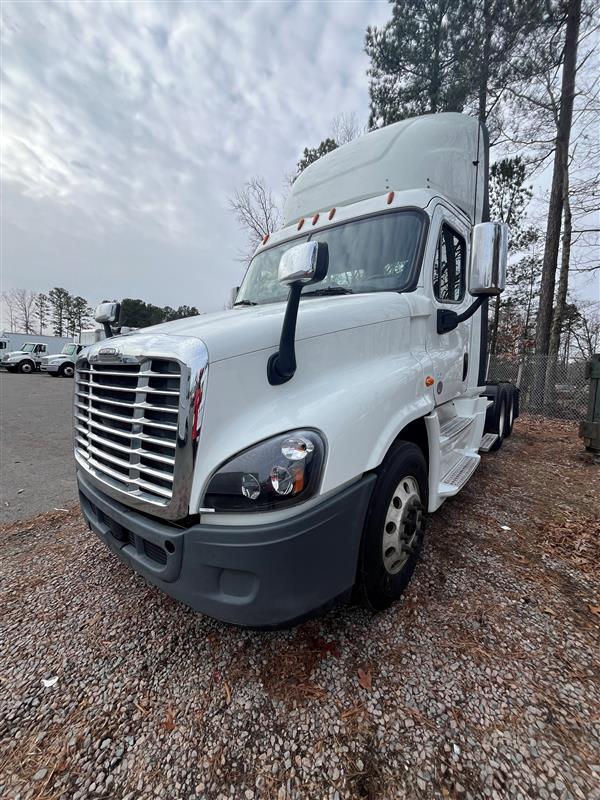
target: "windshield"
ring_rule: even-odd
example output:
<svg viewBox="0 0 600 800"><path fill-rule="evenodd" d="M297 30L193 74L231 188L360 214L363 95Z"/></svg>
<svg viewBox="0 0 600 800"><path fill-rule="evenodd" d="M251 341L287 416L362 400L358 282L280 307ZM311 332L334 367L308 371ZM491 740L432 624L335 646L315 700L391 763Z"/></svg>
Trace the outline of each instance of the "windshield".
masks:
<svg viewBox="0 0 600 800"><path fill-rule="evenodd" d="M61 352L63 353L61 354L71 355L75 353L76 349L76 345L74 344L66 344L63 348Z"/></svg>
<svg viewBox="0 0 600 800"><path fill-rule="evenodd" d="M259 304L285 301L289 291L287 286L278 283L277 276L280 258L287 249L300 243L311 240L327 243L329 252L328 274L322 282L306 288L303 294L308 294L312 291L319 293L354 293L404 290L411 281L416 259L422 224L422 216L416 210L384 214L343 224L312 234L301 236L258 253L251 262L236 300L236 304Z"/></svg>
<svg viewBox="0 0 600 800"><path fill-rule="evenodd" d="M33 352L35 345L36 344L30 343L25 343L22 349L23 352Z"/></svg>

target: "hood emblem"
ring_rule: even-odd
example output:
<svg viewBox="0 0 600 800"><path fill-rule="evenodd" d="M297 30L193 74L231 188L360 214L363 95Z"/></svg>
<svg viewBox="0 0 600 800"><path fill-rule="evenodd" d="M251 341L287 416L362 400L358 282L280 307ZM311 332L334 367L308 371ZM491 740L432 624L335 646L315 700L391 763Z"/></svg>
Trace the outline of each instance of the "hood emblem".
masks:
<svg viewBox="0 0 600 800"><path fill-rule="evenodd" d="M101 347L97 352L95 356L93 354L90 358L91 361L99 361L108 360L112 361L117 360L122 360L122 355L120 351L117 347Z"/></svg>

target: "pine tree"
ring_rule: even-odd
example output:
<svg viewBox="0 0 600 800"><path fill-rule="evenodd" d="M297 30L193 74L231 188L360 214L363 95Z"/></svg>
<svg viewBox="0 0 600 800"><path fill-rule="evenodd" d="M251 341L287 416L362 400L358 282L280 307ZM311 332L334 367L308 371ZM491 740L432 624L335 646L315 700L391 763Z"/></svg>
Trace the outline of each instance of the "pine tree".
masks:
<svg viewBox="0 0 600 800"><path fill-rule="evenodd" d="M304 169L324 155L338 148L338 144L333 138L326 138L315 148L304 148L303 155L297 165L297 174L300 174Z"/></svg>
<svg viewBox="0 0 600 800"><path fill-rule="evenodd" d="M71 295L67 290L61 287L56 287L48 292L48 300L51 308L52 324L54 335L61 337L66 333L68 325L68 311L71 301Z"/></svg>

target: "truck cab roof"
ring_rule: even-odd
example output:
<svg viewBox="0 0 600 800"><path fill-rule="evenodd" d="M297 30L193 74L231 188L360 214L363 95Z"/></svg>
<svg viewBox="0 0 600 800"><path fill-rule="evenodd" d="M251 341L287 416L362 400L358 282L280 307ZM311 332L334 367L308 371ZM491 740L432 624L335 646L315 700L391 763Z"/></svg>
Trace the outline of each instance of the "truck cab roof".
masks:
<svg viewBox="0 0 600 800"><path fill-rule="evenodd" d="M293 185L284 209L284 228L301 219L337 207L345 206L392 191L399 192L422 190L445 197L466 213L473 223L487 219L487 133L475 118L460 113L444 113L408 119L368 133L318 159L298 176Z"/></svg>

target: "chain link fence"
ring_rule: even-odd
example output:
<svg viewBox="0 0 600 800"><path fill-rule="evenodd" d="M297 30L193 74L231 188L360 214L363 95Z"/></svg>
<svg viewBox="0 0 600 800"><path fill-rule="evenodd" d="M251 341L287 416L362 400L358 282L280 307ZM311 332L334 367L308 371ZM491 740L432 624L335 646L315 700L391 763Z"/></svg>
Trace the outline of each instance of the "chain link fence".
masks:
<svg viewBox="0 0 600 800"><path fill-rule="evenodd" d="M518 362L504 359L500 356L490 356L488 364L488 381L511 382L520 389L520 412L566 420L579 421L585 418L588 400L589 385L585 375L587 362L558 363L552 375L547 375L548 365L548 357L531 355Z"/></svg>

